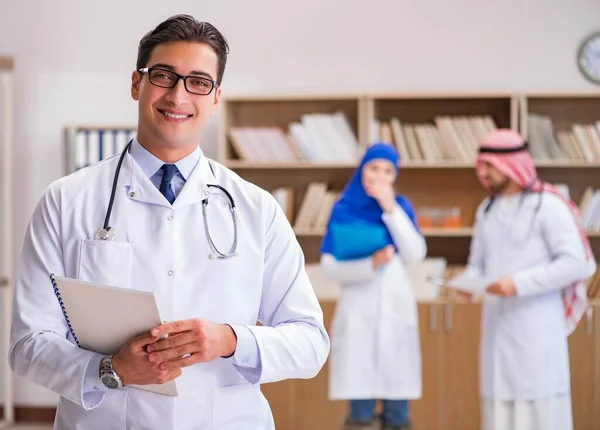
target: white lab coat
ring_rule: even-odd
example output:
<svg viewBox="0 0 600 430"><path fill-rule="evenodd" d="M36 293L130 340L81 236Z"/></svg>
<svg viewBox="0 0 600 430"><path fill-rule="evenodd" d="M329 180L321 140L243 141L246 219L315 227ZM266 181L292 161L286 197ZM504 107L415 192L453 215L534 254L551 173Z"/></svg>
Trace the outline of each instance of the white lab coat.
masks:
<svg viewBox="0 0 600 430"><path fill-rule="evenodd" d="M284 213L270 195L212 160L215 176L211 172L207 159L203 155L172 207L127 153L120 173L111 223L116 232L114 243L91 240L103 223L118 157L114 157L55 182L47 189L36 208L26 234L16 281L9 361L15 373L61 395L54 428L62 430L179 430L206 429L225 430L274 429L270 408L260 390L260 384L291 378L312 378L319 372L329 353L329 340L323 326L322 312L304 267L304 257ZM170 321L197 318L249 327L258 345L262 370L261 374L230 358L187 367L177 380L179 397L172 398L129 387L81 393L87 364L97 354L76 347L70 337L48 277L50 273L98 283L155 292L163 318ZM239 232L238 256L228 260L209 260L208 255L212 252L205 233L201 202L207 191L206 183L216 183L226 188L235 199ZM208 206L211 237L221 251L228 251L233 243L233 224L224 198L212 198ZM265 326L256 326L257 319Z"/></svg>
<svg viewBox="0 0 600 430"><path fill-rule="evenodd" d="M421 397L421 358L416 301L405 265L424 259L426 252L426 243L421 234L416 230L403 210L398 206L392 214L383 214L383 219L395 243L400 250L386 266L373 270L371 258L345 262L336 261L331 254L324 254L321 259L326 275L341 284L342 288L330 330L331 346L329 373L329 398L333 400L344 399L413 399Z"/></svg>
<svg viewBox="0 0 600 430"><path fill-rule="evenodd" d="M529 404L529 415L538 414L542 405L552 405L552 409L544 412L547 421L539 421L541 427L532 424L531 429L569 429L560 423L571 423L570 412L570 381L569 360L564 311L560 289L591 274L595 269L595 263L587 264L584 250L574 218L567 206L558 196L543 192L540 207L536 214L536 208L540 201L540 194L528 194L519 202L521 195L499 198L485 215L486 200L478 208L469 261L463 277L480 277L492 282L505 275L512 275L518 295L508 298L486 295L483 303L482 326L480 349L480 390L483 401L484 428L494 429L515 428L516 423L501 416L491 416L512 403L511 414L516 417L518 405ZM499 427L505 420L508 426Z"/></svg>

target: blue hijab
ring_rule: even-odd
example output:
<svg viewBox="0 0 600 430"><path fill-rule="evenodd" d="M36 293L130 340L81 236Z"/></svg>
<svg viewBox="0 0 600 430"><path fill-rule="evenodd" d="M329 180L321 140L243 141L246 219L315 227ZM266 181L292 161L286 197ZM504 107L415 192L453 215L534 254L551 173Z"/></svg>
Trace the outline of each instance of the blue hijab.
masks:
<svg viewBox="0 0 600 430"><path fill-rule="evenodd" d="M391 145L384 143L375 143L368 148L355 172L342 192L340 197L333 207L330 216L327 227L327 231L322 241L321 252L331 254L338 260L344 260L367 257L376 250L388 245L393 245L398 253L398 250L382 219L383 211L376 200L366 194L362 184L362 169L369 162L376 159L382 159L390 161L398 174L399 157L395 148ZM368 235L376 244L377 249L365 249L358 254L355 250L353 256L341 249L346 244L350 245L362 233ZM406 213L417 230L414 211L409 201L401 196L396 196L396 200L399 205ZM380 239L372 239L376 236Z"/></svg>

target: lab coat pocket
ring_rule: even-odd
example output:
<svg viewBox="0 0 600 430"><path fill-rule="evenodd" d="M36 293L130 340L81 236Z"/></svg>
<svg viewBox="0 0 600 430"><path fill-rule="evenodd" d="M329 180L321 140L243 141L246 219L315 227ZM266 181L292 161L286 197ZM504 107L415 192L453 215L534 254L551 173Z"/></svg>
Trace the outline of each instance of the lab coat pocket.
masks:
<svg viewBox="0 0 600 430"><path fill-rule="evenodd" d="M214 389L213 394L213 417L212 430L240 430L251 429L262 430L266 428L268 422L268 409L267 404L261 393L258 385L246 384L223 387Z"/></svg>
<svg viewBox="0 0 600 430"><path fill-rule="evenodd" d="M101 404L95 408L88 410L83 409L82 407L64 398L60 398L55 420L55 429L66 430L135 430L135 428L127 425L128 394L126 390L122 389L107 391Z"/></svg>
<svg viewBox="0 0 600 430"><path fill-rule="evenodd" d="M132 255L131 244L127 242L116 242L84 239L81 243L78 279L88 282L109 286L124 288L130 288L131 276Z"/></svg>

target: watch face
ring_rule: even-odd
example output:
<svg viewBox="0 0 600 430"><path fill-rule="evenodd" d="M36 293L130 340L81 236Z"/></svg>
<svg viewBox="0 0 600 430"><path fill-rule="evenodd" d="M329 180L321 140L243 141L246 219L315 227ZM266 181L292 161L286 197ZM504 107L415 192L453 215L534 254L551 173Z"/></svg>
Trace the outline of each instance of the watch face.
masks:
<svg viewBox="0 0 600 430"><path fill-rule="evenodd" d="M587 38L580 47L578 55L578 61L581 71L587 79L595 83L600 83L600 32Z"/></svg>
<svg viewBox="0 0 600 430"><path fill-rule="evenodd" d="M115 378L110 375L102 375L101 380L105 386L111 389L115 389L119 387L119 383L118 382Z"/></svg>

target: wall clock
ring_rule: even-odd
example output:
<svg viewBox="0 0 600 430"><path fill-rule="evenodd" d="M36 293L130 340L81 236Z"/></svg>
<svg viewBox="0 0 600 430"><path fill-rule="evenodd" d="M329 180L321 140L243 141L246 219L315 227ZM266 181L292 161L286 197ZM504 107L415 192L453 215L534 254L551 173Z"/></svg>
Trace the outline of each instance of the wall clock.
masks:
<svg viewBox="0 0 600 430"><path fill-rule="evenodd" d="M600 84L600 31L589 36L582 42L578 51L578 63L580 70L585 77L593 83Z"/></svg>

